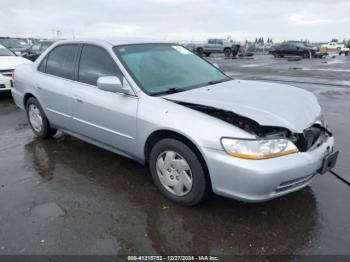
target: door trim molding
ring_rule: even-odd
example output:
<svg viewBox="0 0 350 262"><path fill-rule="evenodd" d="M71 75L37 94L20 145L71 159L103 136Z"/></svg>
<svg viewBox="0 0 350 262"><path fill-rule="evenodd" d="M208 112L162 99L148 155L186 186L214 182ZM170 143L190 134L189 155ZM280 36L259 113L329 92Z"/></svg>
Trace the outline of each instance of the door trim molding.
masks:
<svg viewBox="0 0 350 262"><path fill-rule="evenodd" d="M72 117L72 119L88 125L95 127L108 132L121 136L127 138L131 140L134 140L135 138L122 133L116 131L108 128L103 127L99 125L97 125L87 121L74 117Z"/></svg>

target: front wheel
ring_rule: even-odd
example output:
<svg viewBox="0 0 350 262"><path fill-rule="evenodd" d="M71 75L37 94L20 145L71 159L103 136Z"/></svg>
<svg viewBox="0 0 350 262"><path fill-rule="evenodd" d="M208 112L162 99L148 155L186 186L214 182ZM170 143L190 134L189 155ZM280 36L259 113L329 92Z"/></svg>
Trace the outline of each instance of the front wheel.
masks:
<svg viewBox="0 0 350 262"><path fill-rule="evenodd" d="M302 56L304 57L302 58L310 58L311 57L310 52L306 51L307 52L304 52Z"/></svg>
<svg viewBox="0 0 350 262"><path fill-rule="evenodd" d="M155 184L164 196L180 205L191 206L198 204L208 195L209 189L209 183L203 167L197 155L185 144L181 141L169 138L161 140L152 148L149 158L149 165L151 174Z"/></svg>
<svg viewBox="0 0 350 262"><path fill-rule="evenodd" d="M26 110L29 123L35 135L40 138L50 138L56 134L57 130L50 127L50 124L38 100L33 97L29 98L26 104Z"/></svg>

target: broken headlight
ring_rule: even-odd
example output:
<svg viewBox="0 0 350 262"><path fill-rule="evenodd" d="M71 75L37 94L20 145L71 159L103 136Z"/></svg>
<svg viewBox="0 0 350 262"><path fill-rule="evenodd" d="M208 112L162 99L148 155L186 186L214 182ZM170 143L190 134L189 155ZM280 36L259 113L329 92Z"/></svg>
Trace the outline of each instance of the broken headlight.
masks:
<svg viewBox="0 0 350 262"><path fill-rule="evenodd" d="M277 157L294 153L298 153L298 148L290 141L286 139L268 139L248 140L228 138L222 138L221 140L223 148L226 152L232 156L241 158L250 159L264 159Z"/></svg>

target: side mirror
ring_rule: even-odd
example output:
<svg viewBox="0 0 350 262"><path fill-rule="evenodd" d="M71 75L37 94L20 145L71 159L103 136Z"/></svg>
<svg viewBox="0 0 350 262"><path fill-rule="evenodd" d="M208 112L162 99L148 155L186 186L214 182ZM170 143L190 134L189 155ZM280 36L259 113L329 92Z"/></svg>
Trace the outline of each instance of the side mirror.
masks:
<svg viewBox="0 0 350 262"><path fill-rule="evenodd" d="M130 90L128 87L124 87L121 82L119 78L115 76L102 76L104 77L99 77L97 81L97 85L98 89L109 92L116 93L130 94Z"/></svg>
<svg viewBox="0 0 350 262"><path fill-rule="evenodd" d="M213 66L217 67L215 68L220 68L220 67L217 63L213 63Z"/></svg>

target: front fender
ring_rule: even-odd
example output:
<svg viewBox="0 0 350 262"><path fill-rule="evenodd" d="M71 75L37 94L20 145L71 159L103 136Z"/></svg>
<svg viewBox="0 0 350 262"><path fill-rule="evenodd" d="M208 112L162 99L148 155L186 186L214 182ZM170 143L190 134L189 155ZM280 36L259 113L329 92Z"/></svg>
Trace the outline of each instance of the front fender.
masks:
<svg viewBox="0 0 350 262"><path fill-rule="evenodd" d="M231 137L254 138L254 136L228 123L203 113L170 101L160 97L141 96L139 100L139 105L137 115L137 139L138 143L136 155L137 159L144 160L144 150L147 139L153 133L159 130L166 130L175 132L185 137L193 143L198 149L204 147L219 150L223 150L220 141L221 137Z"/></svg>

